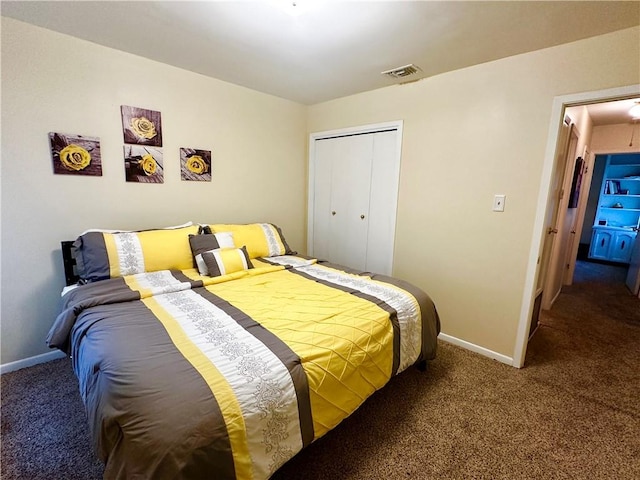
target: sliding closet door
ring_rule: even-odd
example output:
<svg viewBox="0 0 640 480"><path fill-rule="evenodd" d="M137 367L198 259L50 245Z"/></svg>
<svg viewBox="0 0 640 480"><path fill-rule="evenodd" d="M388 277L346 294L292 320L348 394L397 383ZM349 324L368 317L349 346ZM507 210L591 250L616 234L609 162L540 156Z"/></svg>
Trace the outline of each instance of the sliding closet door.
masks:
<svg viewBox="0 0 640 480"><path fill-rule="evenodd" d="M313 139L310 151L310 204L309 253L313 256L360 270L391 274L392 267L399 170L399 160L398 129L330 136Z"/></svg>

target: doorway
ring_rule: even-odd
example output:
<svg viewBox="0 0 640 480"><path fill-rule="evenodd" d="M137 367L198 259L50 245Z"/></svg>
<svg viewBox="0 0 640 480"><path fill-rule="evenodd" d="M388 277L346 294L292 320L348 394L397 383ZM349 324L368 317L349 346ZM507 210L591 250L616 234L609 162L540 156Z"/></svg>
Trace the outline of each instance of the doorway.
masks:
<svg viewBox="0 0 640 480"><path fill-rule="evenodd" d="M553 102L551 119L540 187L534 229L529 258L519 324L513 358L513 365L517 367L523 367L533 315L539 301L537 286L541 269L545 268L541 263L542 251L548 218L547 214L549 201L553 201L551 188L556 156L556 151L566 108L576 106L582 106L640 97L640 84L618 88L556 97ZM597 152L598 147L594 146L592 154ZM583 214L576 216L583 220Z"/></svg>
<svg viewBox="0 0 640 480"><path fill-rule="evenodd" d="M633 141L637 124L628 113L631 108L640 103L640 98L628 99L566 107L563 114L564 124L571 124L569 141L559 137L558 145L567 151L566 168L561 164L556 170L559 177L564 171L563 189L557 202L549 204L548 208L558 205L559 211L555 215L549 228L556 235L548 235L553 243L552 255L548 260L548 273L538 281L544 285L544 293L541 308L547 310L553 309L553 303L563 288L573 283L577 261L608 263L619 270L627 270L631 262L631 254L640 222L638 215L640 207L640 148ZM638 295L636 284L640 283L637 272L632 267L629 272L632 278L627 281L626 272L622 284L627 284L632 294ZM606 188L609 183L616 184L616 191L610 191ZM579 149L574 148L579 137ZM605 111L611 112L605 116L601 114Z"/></svg>

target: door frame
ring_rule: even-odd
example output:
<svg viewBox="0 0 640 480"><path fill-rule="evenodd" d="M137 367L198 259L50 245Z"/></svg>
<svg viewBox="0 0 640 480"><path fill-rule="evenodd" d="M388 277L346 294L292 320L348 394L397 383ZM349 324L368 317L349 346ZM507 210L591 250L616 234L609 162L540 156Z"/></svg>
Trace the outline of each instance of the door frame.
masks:
<svg viewBox="0 0 640 480"><path fill-rule="evenodd" d="M403 120L397 120L388 122L349 127L326 131L312 133L309 135L308 174L307 236L307 255L313 255L313 243L314 233L313 228L315 188L315 142L318 140L337 137L341 137L373 133L392 130L397 130L397 143L395 151L396 156L395 160L398 166L398 176L397 181L399 185L401 156L403 132ZM394 197L395 203L390 206L396 220L394 222L394 232L397 219L397 210L398 196ZM395 233L394 235L391 247L391 251L395 253ZM392 270L393 268L393 258L392 260Z"/></svg>
<svg viewBox="0 0 640 480"><path fill-rule="evenodd" d="M539 272L538 263L545 234L544 227L552 173L558 136L566 107L613 101L640 95L640 84L560 96L554 97L551 114L546 147L542 171L533 231L529 252L519 320L513 356L513 366L521 368L524 364L529 334L529 329L535 300L537 275Z"/></svg>

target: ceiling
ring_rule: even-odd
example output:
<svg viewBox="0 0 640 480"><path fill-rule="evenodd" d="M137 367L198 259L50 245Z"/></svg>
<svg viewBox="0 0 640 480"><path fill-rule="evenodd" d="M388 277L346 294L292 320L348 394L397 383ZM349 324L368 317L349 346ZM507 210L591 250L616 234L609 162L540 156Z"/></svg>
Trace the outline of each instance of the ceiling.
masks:
<svg viewBox="0 0 640 480"><path fill-rule="evenodd" d="M640 98L629 98L629 99L607 102L588 105L586 107L592 120L594 126L617 124L626 123L630 123L634 120L629 113L629 110L634 106L640 102Z"/></svg>
<svg viewBox="0 0 640 480"><path fill-rule="evenodd" d="M536 2L512 1L383 1L277 0L258 2L246 1L4 1L0 2L2 15L246 87L308 105L407 81L411 81L510 56L635 26L640 24L640 1L558 1ZM420 69L417 74L401 79L388 78L380 72L408 64L416 64Z"/></svg>

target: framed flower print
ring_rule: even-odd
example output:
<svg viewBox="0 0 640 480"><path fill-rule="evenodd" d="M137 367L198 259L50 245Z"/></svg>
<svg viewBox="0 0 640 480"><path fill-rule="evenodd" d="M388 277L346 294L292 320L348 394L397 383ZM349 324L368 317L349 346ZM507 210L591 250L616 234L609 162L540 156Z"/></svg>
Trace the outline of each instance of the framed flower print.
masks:
<svg viewBox="0 0 640 480"><path fill-rule="evenodd" d="M160 148L132 145L124 145L125 178L127 182L146 183L164 183L163 154Z"/></svg>
<svg viewBox="0 0 640 480"><path fill-rule="evenodd" d="M86 136L66 134L51 132L49 134L54 174L66 174L96 176L102 176L102 170L100 144L99 138Z"/></svg>
<svg viewBox="0 0 640 480"><path fill-rule="evenodd" d="M181 176L182 180L189 181L211 181L211 151L188 148L180 148L180 154Z"/></svg>
<svg viewBox="0 0 640 480"><path fill-rule="evenodd" d="M124 143L129 144L145 145L158 147L162 147L162 135L161 112L135 107L122 105L121 110Z"/></svg>

